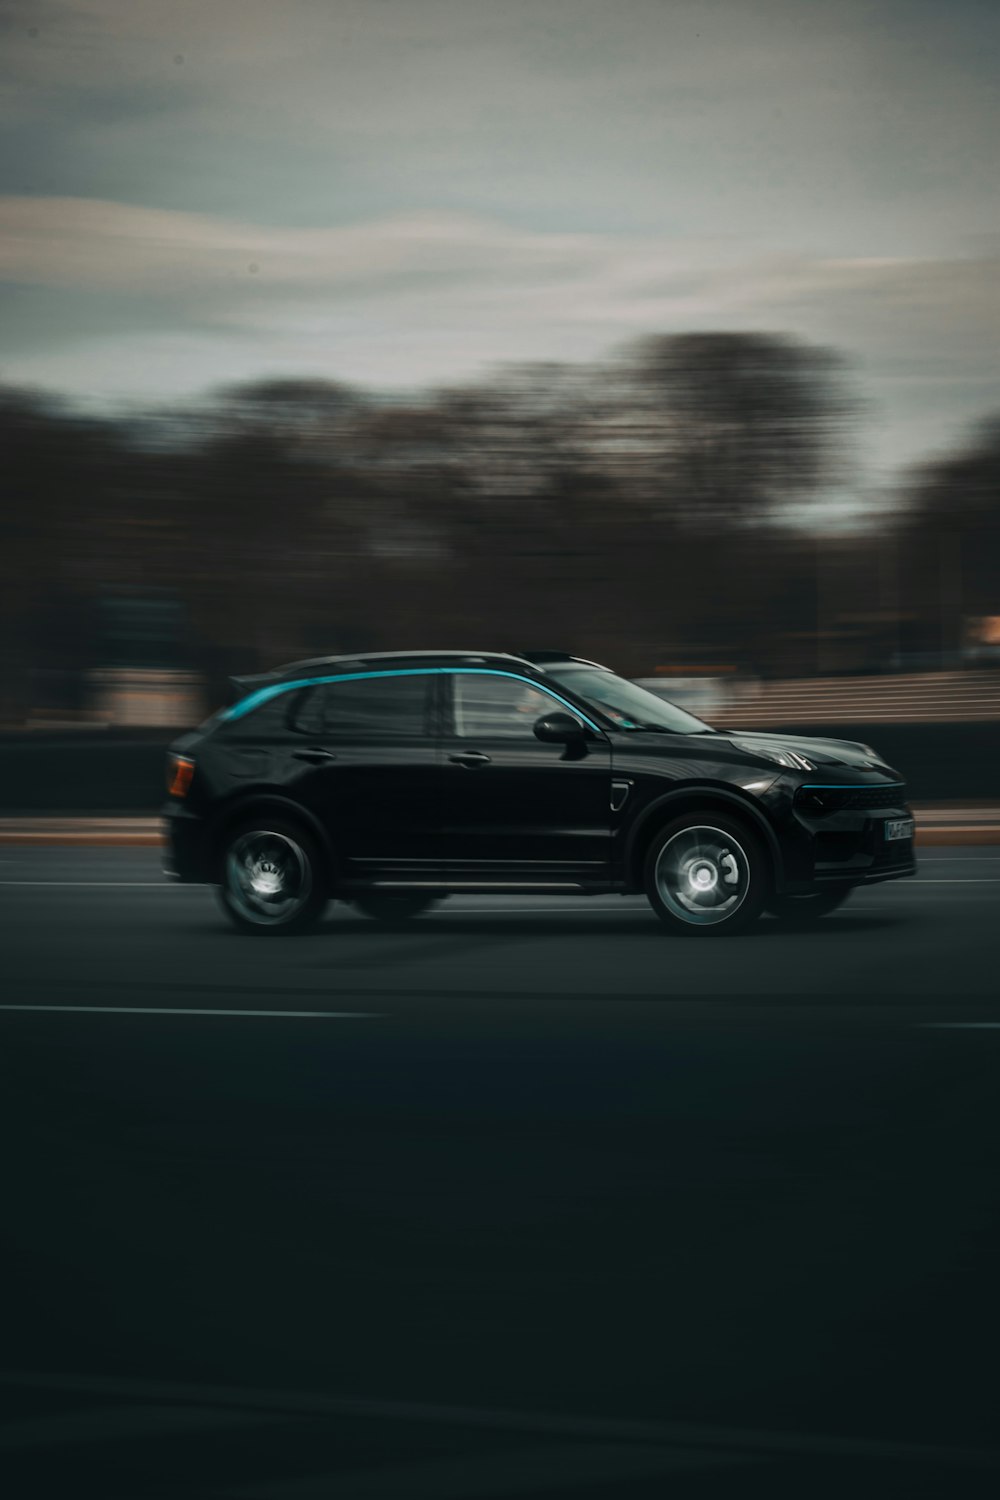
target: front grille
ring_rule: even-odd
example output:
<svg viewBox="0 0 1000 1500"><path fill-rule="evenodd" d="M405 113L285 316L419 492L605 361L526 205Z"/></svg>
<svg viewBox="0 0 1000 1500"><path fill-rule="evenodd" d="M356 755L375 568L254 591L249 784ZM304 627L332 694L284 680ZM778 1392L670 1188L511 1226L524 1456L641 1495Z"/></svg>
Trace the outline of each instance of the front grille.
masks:
<svg viewBox="0 0 1000 1500"><path fill-rule="evenodd" d="M867 787L845 787L805 786L798 788L797 801L804 811L816 816L835 812L874 809L896 809L906 806L906 789L904 784L898 783Z"/></svg>

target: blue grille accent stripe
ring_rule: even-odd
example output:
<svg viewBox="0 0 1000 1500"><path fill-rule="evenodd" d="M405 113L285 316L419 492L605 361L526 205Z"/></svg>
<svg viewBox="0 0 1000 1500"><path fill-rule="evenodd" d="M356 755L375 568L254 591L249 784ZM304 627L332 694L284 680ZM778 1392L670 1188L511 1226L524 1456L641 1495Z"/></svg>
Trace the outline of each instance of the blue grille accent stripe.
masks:
<svg viewBox="0 0 1000 1500"><path fill-rule="evenodd" d="M236 720L281 694L306 687L343 681L423 675L488 675L510 678L547 694L580 718L598 734L604 732L577 707L546 685L512 672L466 667L439 667L437 668L400 669L348 673L299 679L260 688L227 710L223 717L226 722Z"/></svg>

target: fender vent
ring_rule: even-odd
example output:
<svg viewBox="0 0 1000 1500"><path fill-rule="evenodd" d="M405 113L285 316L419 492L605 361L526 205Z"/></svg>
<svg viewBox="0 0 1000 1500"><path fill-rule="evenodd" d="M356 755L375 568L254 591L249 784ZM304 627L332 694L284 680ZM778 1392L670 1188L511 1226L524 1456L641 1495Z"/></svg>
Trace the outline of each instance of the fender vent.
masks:
<svg viewBox="0 0 1000 1500"><path fill-rule="evenodd" d="M611 796L611 810L618 813L623 807L627 799L632 785L631 781L624 779L616 779L612 781Z"/></svg>

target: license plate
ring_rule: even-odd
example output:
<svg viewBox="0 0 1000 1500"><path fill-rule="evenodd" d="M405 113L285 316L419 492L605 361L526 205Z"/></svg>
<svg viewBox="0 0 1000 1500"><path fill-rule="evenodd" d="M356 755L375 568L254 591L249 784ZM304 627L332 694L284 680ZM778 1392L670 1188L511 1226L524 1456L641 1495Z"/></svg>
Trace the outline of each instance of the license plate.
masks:
<svg viewBox="0 0 1000 1500"><path fill-rule="evenodd" d="M886 820L884 827L884 834L886 842L908 839L913 836L914 828L914 819Z"/></svg>

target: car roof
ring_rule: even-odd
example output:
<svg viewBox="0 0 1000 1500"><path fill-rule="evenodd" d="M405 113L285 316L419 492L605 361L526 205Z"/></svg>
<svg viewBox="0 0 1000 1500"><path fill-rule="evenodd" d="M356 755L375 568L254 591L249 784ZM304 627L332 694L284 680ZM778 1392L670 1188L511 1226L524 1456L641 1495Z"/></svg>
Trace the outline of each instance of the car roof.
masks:
<svg viewBox="0 0 1000 1500"><path fill-rule="evenodd" d="M343 655L314 657L289 663L266 675L276 680L323 668L363 667L375 665L385 667L397 662L412 666L417 664L474 665L492 662L511 664L544 672L546 666L569 662L596 667L600 664L564 651L546 650L520 652L436 650L432 651L362 652Z"/></svg>
<svg viewBox="0 0 1000 1500"><path fill-rule="evenodd" d="M493 651L436 651L370 652L321 656L289 662L268 672L230 677L230 682L237 701L262 688L292 681L303 676L364 669L389 670L395 666L406 668L467 665L471 667L489 665L544 676L548 666L570 662L591 666L601 665L562 651L535 651L518 654Z"/></svg>
<svg viewBox="0 0 1000 1500"><path fill-rule="evenodd" d="M304 671L312 672L324 669L343 669L372 667L387 668L397 663L410 667L421 665L481 665L488 662L496 662L530 668L532 664L528 659L501 652L439 651L407 651L403 652L368 652L346 655L317 657L288 663L269 675L276 680L299 675Z"/></svg>

